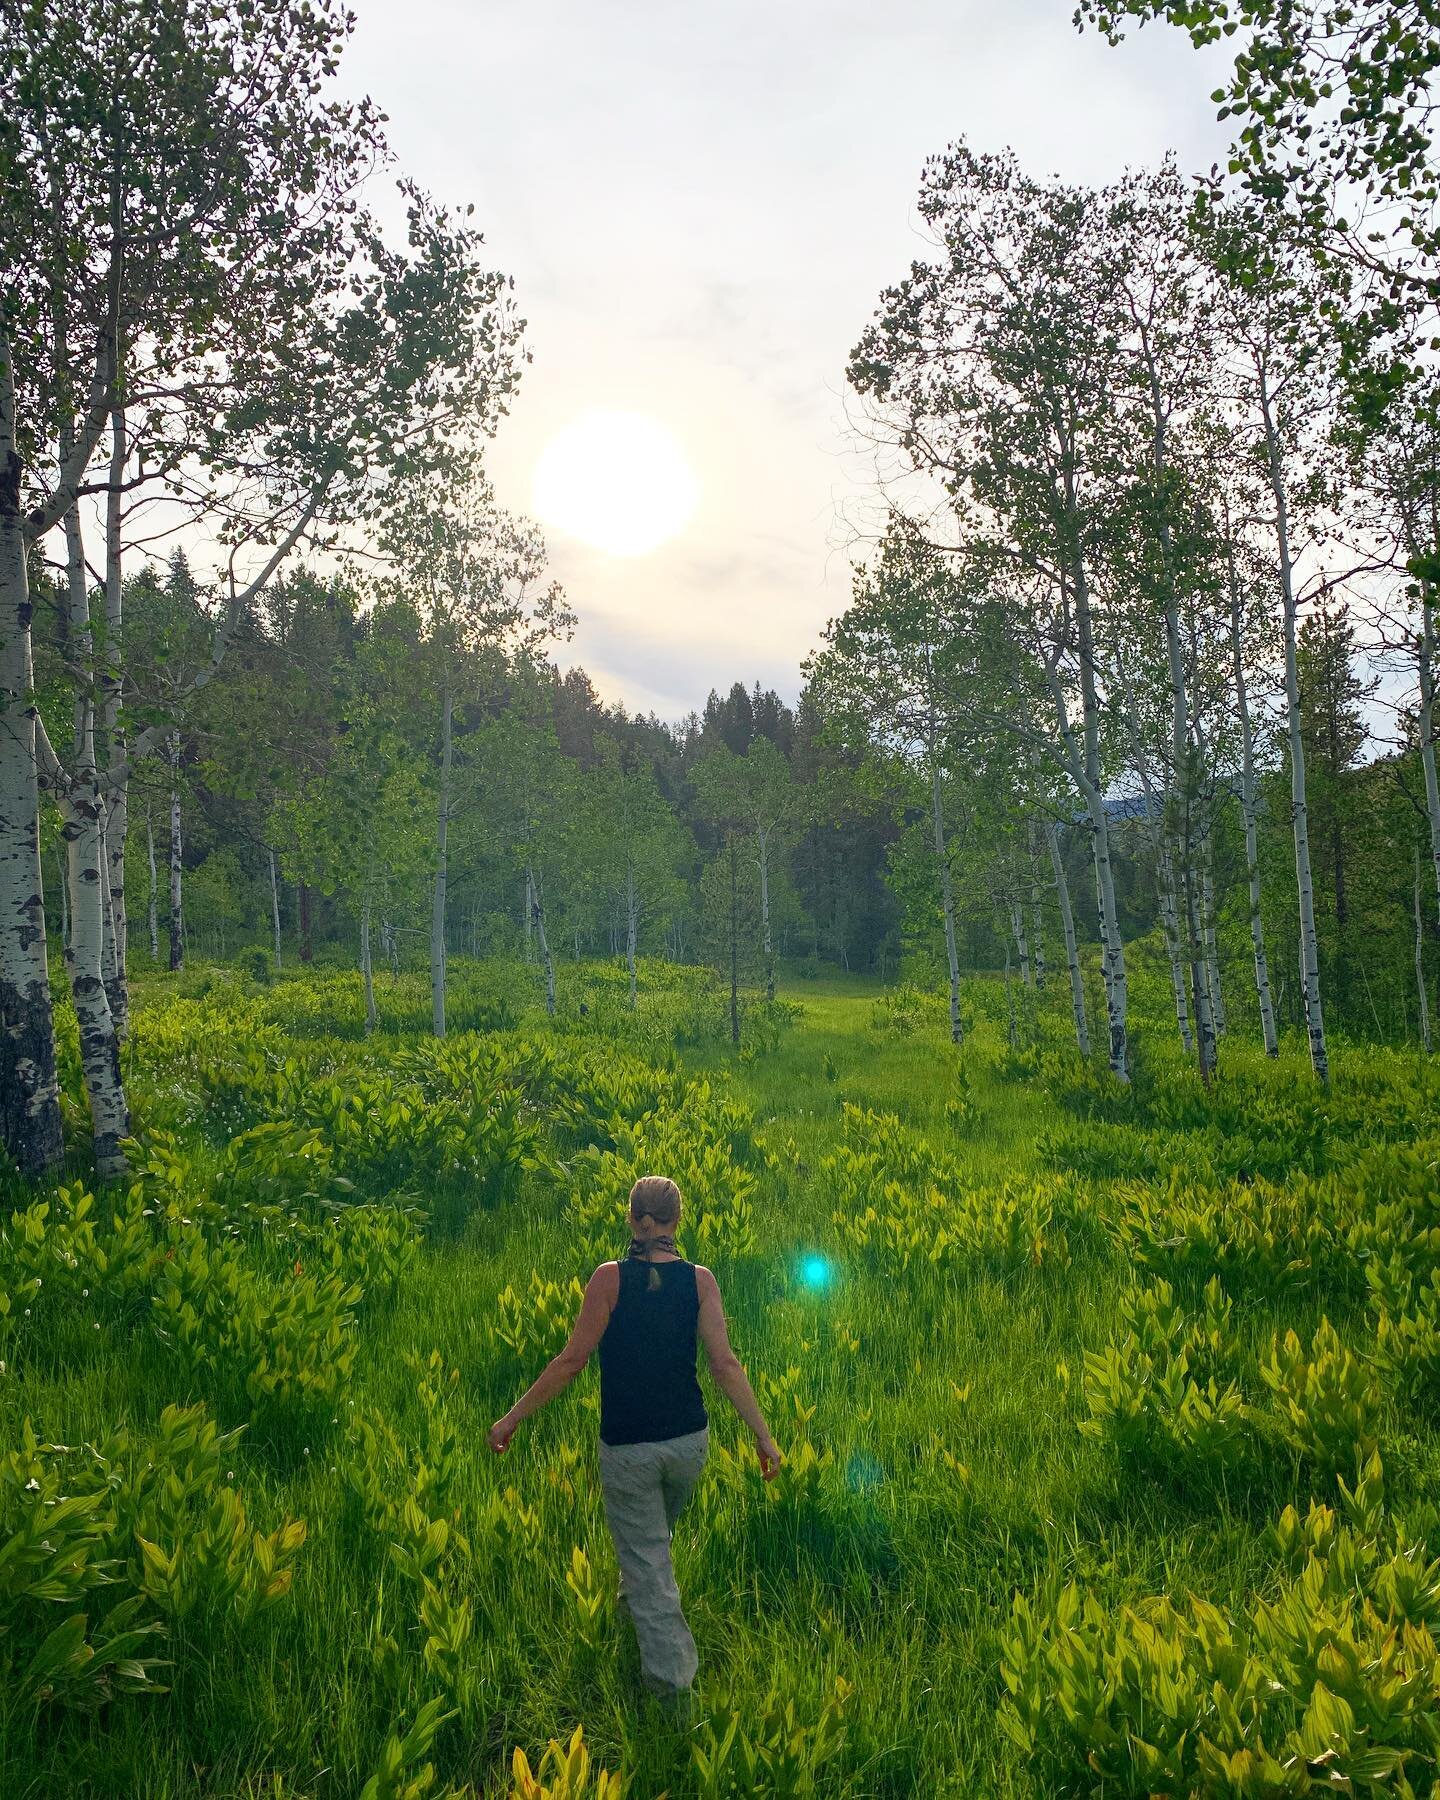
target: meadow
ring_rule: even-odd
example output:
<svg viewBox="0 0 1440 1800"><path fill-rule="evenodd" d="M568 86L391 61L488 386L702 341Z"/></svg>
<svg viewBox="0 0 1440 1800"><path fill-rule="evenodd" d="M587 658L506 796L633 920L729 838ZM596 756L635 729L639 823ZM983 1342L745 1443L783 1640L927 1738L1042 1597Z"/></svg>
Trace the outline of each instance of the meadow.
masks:
<svg viewBox="0 0 1440 1800"><path fill-rule="evenodd" d="M721 1003L696 972L645 965L637 1013L611 967L568 968L552 1024L523 967L457 964L448 1039L431 1039L422 979L380 982L381 1030L367 1037L359 977L336 971L270 977L262 963L140 979L125 1070L134 1111L130 1181L98 1192L77 1175L43 1194L7 1183L0 1281L0 1794L173 1797L691 1796L1434 1794L1440 1753L1440 1081L1412 1052L1339 1044L1328 1094L1290 1043L1275 1062L1234 1038L1209 1089L1171 1051L1157 1011L1127 1090L1067 1049L1061 993L1023 1005L1012 1044L999 983L968 985L969 1039L957 1053L937 997L846 979L793 982L776 1008L751 1007L739 1056L723 1041ZM637 1174L671 1173L687 1197L680 1250L716 1269L737 1344L787 1459L766 1489L741 1426L712 1392L712 1463L676 1539L676 1567L702 1661L695 1717L676 1724L643 1703L595 1485L597 1382L592 1370L495 1459L485 1431L565 1339L588 1269L624 1248L623 1199ZM61 1043L78 1169L84 1106L72 1020Z"/></svg>

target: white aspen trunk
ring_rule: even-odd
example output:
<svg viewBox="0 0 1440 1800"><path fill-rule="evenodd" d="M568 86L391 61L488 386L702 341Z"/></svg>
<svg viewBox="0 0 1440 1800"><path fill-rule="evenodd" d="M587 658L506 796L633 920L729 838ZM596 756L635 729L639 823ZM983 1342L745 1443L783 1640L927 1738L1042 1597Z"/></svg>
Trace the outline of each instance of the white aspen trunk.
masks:
<svg viewBox="0 0 1440 1800"><path fill-rule="evenodd" d="M430 949L433 1033L437 1038L446 1036L446 916L448 865L448 831L452 761L453 706L451 689L447 679L442 693L441 753Z"/></svg>
<svg viewBox="0 0 1440 1800"><path fill-rule="evenodd" d="M62 950L68 949L70 938L68 883L65 865L65 855L63 850L57 847L56 860L59 879L58 888L61 906Z"/></svg>
<svg viewBox="0 0 1440 1800"><path fill-rule="evenodd" d="M1208 991L1212 1018L1217 1041L1226 1036L1226 1019L1218 949L1218 927L1213 872L1213 830L1207 807L1207 816L1200 852L1200 866L1202 913Z"/></svg>
<svg viewBox="0 0 1440 1800"><path fill-rule="evenodd" d="M177 778L170 792L169 870L169 968L173 973L184 968L185 940L183 898L183 861L181 799L178 782L180 752L179 733L172 733L170 748L172 775Z"/></svg>
<svg viewBox="0 0 1440 1800"><path fill-rule="evenodd" d="M28 559L30 536L41 537L70 508L103 426L105 399L112 384L111 345L101 344L90 386L90 404L82 429L62 423L65 447L57 484L47 505L28 519L22 512L23 467L17 430L11 337L0 291L0 1138L24 1175L41 1179L59 1164L63 1149L47 956L39 833L39 747L42 734L34 694ZM57 305L57 350L63 337L64 309Z"/></svg>
<svg viewBox="0 0 1440 1800"><path fill-rule="evenodd" d="M1301 990L1312 1068L1319 1081L1329 1086L1329 1063L1323 1016L1308 827L1308 809L1297 658L1297 613L1288 525L1288 504L1278 436L1264 366L1259 369L1259 395L1265 434L1269 478L1276 511L1275 525L1282 600L1288 748L1291 766L1291 793L1299 920Z"/></svg>
<svg viewBox="0 0 1440 1800"><path fill-rule="evenodd" d="M1107 1013L1107 1034L1110 1003L1111 971L1109 927L1107 921L1106 898L1102 884L1100 866L1095 854L1094 818L1088 818L1087 829L1090 833L1091 867L1094 881L1099 939L1101 982Z"/></svg>
<svg viewBox="0 0 1440 1800"><path fill-rule="evenodd" d="M112 894L109 883L109 810L104 801L102 792L99 815L100 821L99 864L101 876L102 944L102 979L105 984L108 1002L116 986L120 954ZM113 1004L111 1008L112 1025L116 1023ZM116 1024L117 1041L122 1034Z"/></svg>
<svg viewBox="0 0 1440 1800"><path fill-rule="evenodd" d="M122 486L128 453L126 421L122 408L111 412L112 447L106 508L105 617L104 665L99 684L102 697L101 750L106 775L103 819L107 916L110 932L105 981L117 1039L123 1042L128 1032L128 922L126 909L125 854L128 831L129 774L122 716L123 676Z"/></svg>
<svg viewBox="0 0 1440 1800"><path fill-rule="evenodd" d="M1128 1046L1128 979L1115 895L1108 817L1105 810L1100 757L1100 710L1096 684L1094 640L1087 578L1078 542L1075 547L1074 593L1083 715L1083 792L1090 818L1104 952L1103 966L1107 1012L1109 1066L1119 1080L1130 1080ZM1067 474L1067 496L1074 514L1073 478Z"/></svg>
<svg viewBox="0 0 1440 1800"><path fill-rule="evenodd" d="M1194 827L1195 772L1190 751L1188 691L1177 596L1173 580L1168 522L1162 510L1159 526L1166 589L1165 630L1171 697L1171 731L1172 799L1179 816L1178 864L1171 860L1169 874L1182 901L1187 943L1195 1044L1202 1078L1207 1084L1216 1066L1217 1042L1205 950L1205 936L1197 866L1196 835ZM1165 479L1165 422L1152 360L1150 367L1154 423L1154 462L1158 481ZM1167 839L1167 859L1173 859L1175 843Z"/></svg>
<svg viewBox="0 0 1440 1800"><path fill-rule="evenodd" d="M1055 882L1071 989L1072 1005L1078 1047L1082 1056L1089 1058L1091 1049L1082 966L1079 958L1073 911L1056 821L1046 820L1046 835ZM1068 749L1071 743L1071 734L1062 695L1057 686L1053 691L1062 738ZM1097 873L1097 897L1100 892Z"/></svg>
<svg viewBox="0 0 1440 1800"><path fill-rule="evenodd" d="M1208 988L1204 954L1203 929L1193 851L1194 836L1189 813L1188 795L1184 804L1181 876L1188 944L1188 955L1199 1067L1202 1080L1208 1083L1216 1067L1217 1044Z"/></svg>
<svg viewBox="0 0 1440 1800"><path fill-rule="evenodd" d="M105 894L102 843L92 778L61 800L67 846L72 925L67 961L80 1041L81 1058L92 1121L96 1174L102 1182L122 1178L127 1167L119 1144L129 1135L129 1116L120 1076L118 1047L102 972Z"/></svg>
<svg viewBox="0 0 1440 1800"><path fill-rule="evenodd" d="M157 885L157 873L152 819L150 807L147 801L146 812L146 837L148 880L147 909L147 923L150 953L153 965L158 965L159 955Z"/></svg>
<svg viewBox="0 0 1440 1800"><path fill-rule="evenodd" d="M1174 885L1174 866L1167 870L1172 893L1183 895L1195 1029L1201 1073L1206 1082L1215 1066L1217 1044L1208 965L1204 952L1205 924L1198 886L1193 809L1196 768L1190 752L1190 716L1187 673L1180 626L1180 602L1168 513L1162 504L1157 521L1165 596L1165 635L1171 695L1171 792L1180 816L1178 891ZM1147 329L1141 328L1141 344L1149 381L1152 427L1152 461L1157 491L1163 493L1168 481L1168 410L1165 404L1152 343ZM1182 1039L1190 1047L1181 1009L1183 981L1175 989Z"/></svg>
<svg viewBox="0 0 1440 1800"><path fill-rule="evenodd" d="M1213 1035L1208 1004L1195 985L1196 958L1193 835L1190 825L1191 773L1188 751L1188 698L1177 602L1170 573L1168 523L1161 511L1162 558L1168 592L1165 613L1165 633L1171 697L1171 795L1184 820L1178 867L1174 857L1174 844L1167 833L1164 874L1176 929L1171 978L1179 977L1176 995L1181 1038L1187 1051L1192 1048L1188 1019L1183 1016L1185 984L1180 964L1177 896L1183 896L1187 931L1190 939L1189 961L1194 1002L1195 1038L1199 1045L1202 1076L1207 1078L1213 1066ZM1164 424L1152 362L1151 367L1152 401L1155 419L1154 458L1158 480L1164 480Z"/></svg>
<svg viewBox="0 0 1440 1800"><path fill-rule="evenodd" d="M1011 945L1007 937L1006 944L1004 975L1004 989L1006 998L1008 1019L1007 1030L1007 1044L1012 1052L1016 1050L1018 1041L1016 1015L1011 975L1012 969Z"/></svg>
<svg viewBox="0 0 1440 1800"><path fill-rule="evenodd" d="M1262 913L1262 896L1258 849L1258 828L1252 730L1244 669L1238 585L1234 567L1233 547L1227 546L1230 587L1230 635L1236 699L1241 741L1241 805L1244 830L1248 894L1248 907L1256 989L1266 1056L1278 1058L1278 1035L1270 982Z"/></svg>
<svg viewBox="0 0 1440 1800"><path fill-rule="evenodd" d="M1043 991L1047 969L1044 947L1042 901L1042 886L1037 866L1036 821L1032 817L1027 822L1027 848L1031 895L1032 955L1035 978L1034 984L1037 992Z"/></svg>
<svg viewBox="0 0 1440 1800"><path fill-rule="evenodd" d="M1194 1048L1181 946L1177 901L1177 885L1174 855L1165 817L1165 804L1156 796L1133 707L1127 707L1127 724L1135 768L1141 781L1146 803L1145 827L1155 865L1157 900L1170 977L1177 1026L1183 1049L1188 1056Z"/></svg>
<svg viewBox="0 0 1440 1800"><path fill-rule="evenodd" d="M553 1018L556 1010L556 982L554 965L548 941L541 890L534 877L533 868L527 868L527 881L533 901L533 913L539 951L544 971L547 1014Z"/></svg>
<svg viewBox="0 0 1440 1800"><path fill-rule="evenodd" d="M365 1029L367 1036L375 1031L378 1019L374 988L371 944L372 876L367 871L362 904L361 931L361 960L365 1005Z"/></svg>
<svg viewBox="0 0 1440 1800"><path fill-rule="evenodd" d="M1093 788L1086 799L1091 821L1092 857L1095 867L1102 942L1110 1069L1121 1081L1129 1082L1128 1033L1128 984L1115 894L1108 825L1102 793Z"/></svg>
<svg viewBox="0 0 1440 1800"><path fill-rule="evenodd" d="M95 683L83 681L75 701L74 773L57 791L67 855L70 931L65 956L80 1043L82 1071L91 1115L95 1170L100 1181L119 1180L127 1167L119 1145L129 1134L129 1116L120 1076L118 1038L108 999L114 967L114 931L107 920L109 873L105 842L105 806L97 763ZM68 618L72 658L82 671L93 671L93 636L90 625L88 583L78 506L72 507L63 520L67 550ZM107 970L107 938L112 949Z"/></svg>
<svg viewBox="0 0 1440 1800"><path fill-rule="evenodd" d="M527 963L533 959L533 901L528 870L524 886L523 904L524 924L524 958Z"/></svg>
<svg viewBox="0 0 1440 1800"><path fill-rule="evenodd" d="M82 1069L90 1107L96 1175L102 1182L121 1178L126 1166L120 1144L129 1134L128 1110L120 1078L118 1047L104 978L105 912L108 885L102 823L103 808L94 760L94 701L87 696L80 701L74 777L58 793L63 822L62 836L66 846L71 927L66 960L80 1043Z"/></svg>
<svg viewBox="0 0 1440 1800"><path fill-rule="evenodd" d="M1160 843L1157 852L1157 880L1163 936L1166 948L1179 1036L1187 1056L1193 1052L1194 1045L1181 947L1178 911L1176 901L1177 881L1174 854L1168 833L1159 832Z"/></svg>
<svg viewBox="0 0 1440 1800"><path fill-rule="evenodd" d="M1423 917L1421 899L1422 886L1420 853L1417 845L1414 863L1414 955L1418 1002L1420 1034L1424 1054L1428 1057L1432 1052L1431 1034L1424 954Z"/></svg>
<svg viewBox="0 0 1440 1800"><path fill-rule="evenodd" d="M760 881L762 933L762 944L764 960L767 1002L773 1002L775 997L775 981L768 880L768 865L769 833L763 825L757 824L757 841Z"/></svg>
<svg viewBox="0 0 1440 1800"><path fill-rule="evenodd" d="M1440 783L1437 779L1436 754L1436 634L1433 592L1430 582L1421 583L1421 630L1417 648L1420 705L1419 742L1425 789L1430 848L1436 889L1437 917L1440 917Z"/></svg>
<svg viewBox="0 0 1440 1800"><path fill-rule="evenodd" d="M106 982L118 1038L123 1042L129 1030L128 960L128 925L125 871L125 857L129 826L128 799L128 776L122 772L117 782L106 781L104 836L107 878L106 904L112 942Z"/></svg>
<svg viewBox="0 0 1440 1800"><path fill-rule="evenodd" d="M637 985L637 950L639 909L638 894L633 858L627 858L626 891L626 921L627 931L626 950L629 981L629 1010L636 1010L638 1002Z"/></svg>
<svg viewBox="0 0 1440 1800"><path fill-rule="evenodd" d="M1031 963L1022 902L1018 897L1012 897L1009 902L1011 928L1020 965L1022 984L1028 988L1033 986Z"/></svg>
<svg viewBox="0 0 1440 1800"><path fill-rule="evenodd" d="M277 871L274 850L268 851L268 859L272 908L272 926L275 967L278 972L282 967L282 940Z"/></svg>
<svg viewBox="0 0 1440 1800"><path fill-rule="evenodd" d="M940 771L932 744L931 753L931 779L934 846L939 869L949 983L949 1013L952 1042L958 1046L963 1040L963 1030L961 1018L959 972L952 879L945 838Z"/></svg>

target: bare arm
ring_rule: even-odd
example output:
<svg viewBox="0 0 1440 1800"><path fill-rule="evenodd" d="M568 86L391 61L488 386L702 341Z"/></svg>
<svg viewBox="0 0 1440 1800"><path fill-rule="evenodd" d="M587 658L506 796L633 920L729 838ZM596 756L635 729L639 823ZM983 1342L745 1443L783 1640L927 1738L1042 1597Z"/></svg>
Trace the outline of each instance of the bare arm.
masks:
<svg viewBox="0 0 1440 1800"><path fill-rule="evenodd" d="M581 1309L568 1343L549 1363L538 1378L502 1419L493 1424L487 1440L496 1454L504 1453L519 1423L537 1411L564 1390L583 1370L606 1329L618 1292L618 1267L608 1262L595 1270L587 1284Z"/></svg>
<svg viewBox="0 0 1440 1800"><path fill-rule="evenodd" d="M731 1347L718 1286L711 1270L697 1266L696 1275L700 1301L698 1328L712 1376L744 1422L754 1433L763 1477L768 1481L774 1478L782 1459L771 1435L744 1369Z"/></svg>

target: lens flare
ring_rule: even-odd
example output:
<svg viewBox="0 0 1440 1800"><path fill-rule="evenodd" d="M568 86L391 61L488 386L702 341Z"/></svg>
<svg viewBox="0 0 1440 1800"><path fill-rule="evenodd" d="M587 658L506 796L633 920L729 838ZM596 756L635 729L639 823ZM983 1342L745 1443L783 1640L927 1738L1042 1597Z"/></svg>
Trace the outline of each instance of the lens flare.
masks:
<svg viewBox="0 0 1440 1800"><path fill-rule="evenodd" d="M857 1449L849 1458L846 1467L846 1482L852 1493L863 1494L872 1491L884 1482L884 1470L878 1459L867 1451Z"/></svg>
<svg viewBox="0 0 1440 1800"><path fill-rule="evenodd" d="M816 1252L802 1258L799 1271L801 1283L811 1289L822 1290L829 1286L832 1280L832 1269L826 1258Z"/></svg>

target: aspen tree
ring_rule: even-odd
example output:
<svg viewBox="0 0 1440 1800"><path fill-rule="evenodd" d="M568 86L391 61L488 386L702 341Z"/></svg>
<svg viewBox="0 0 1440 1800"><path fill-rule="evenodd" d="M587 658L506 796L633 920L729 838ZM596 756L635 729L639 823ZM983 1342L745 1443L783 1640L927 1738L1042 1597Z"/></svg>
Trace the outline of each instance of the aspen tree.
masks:
<svg viewBox="0 0 1440 1800"><path fill-rule="evenodd" d="M876 318L851 355L849 379L875 408L875 432L952 495L960 531L1015 571L1014 590L1026 596L1012 618L1017 637L1031 638L1037 612L1046 616L1049 647L1040 660L1053 720L1047 739L1050 753L1074 783L1087 816L1101 924L1109 1064L1118 1079L1129 1080L1128 980L1115 885L1102 724L1101 603L1093 579L1109 497L1107 464L1119 376L1119 325L1115 312L1115 268L1104 239L1099 201L1081 188L1025 179L1011 155L981 156L959 143L926 165L918 206L933 239L933 254L884 294Z"/></svg>

